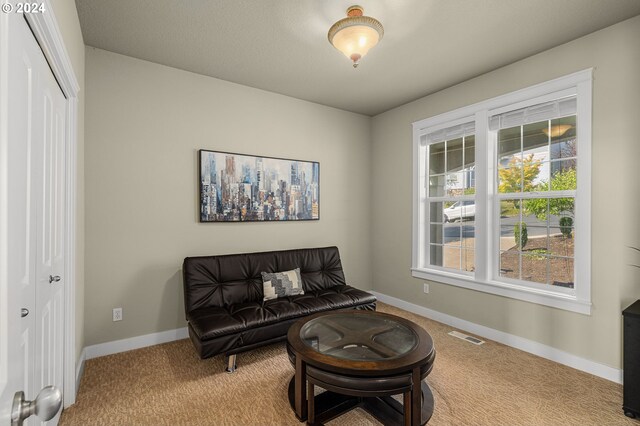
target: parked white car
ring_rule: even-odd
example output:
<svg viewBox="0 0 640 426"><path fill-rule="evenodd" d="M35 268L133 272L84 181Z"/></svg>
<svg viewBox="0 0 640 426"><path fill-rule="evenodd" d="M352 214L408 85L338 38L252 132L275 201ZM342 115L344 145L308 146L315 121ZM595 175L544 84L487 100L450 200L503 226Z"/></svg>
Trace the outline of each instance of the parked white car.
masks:
<svg viewBox="0 0 640 426"><path fill-rule="evenodd" d="M475 205L474 201L458 201L449 207L444 209L444 222L451 222L472 219L474 219L475 215Z"/></svg>

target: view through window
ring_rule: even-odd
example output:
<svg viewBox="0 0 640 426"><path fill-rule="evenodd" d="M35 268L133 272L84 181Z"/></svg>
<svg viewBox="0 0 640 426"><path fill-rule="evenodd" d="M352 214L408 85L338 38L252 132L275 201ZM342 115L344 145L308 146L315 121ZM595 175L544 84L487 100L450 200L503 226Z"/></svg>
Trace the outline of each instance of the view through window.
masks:
<svg viewBox="0 0 640 426"><path fill-rule="evenodd" d="M475 136L471 134L430 144L428 157L429 171L430 247L430 265L464 271L473 271L475 266L474 254L475 228L474 222L475 214L474 196L475 192Z"/></svg>
<svg viewBox="0 0 640 426"><path fill-rule="evenodd" d="M414 230L412 275L416 277L590 314L590 195L591 93L592 71L587 70L481 102L414 123Z"/></svg>
<svg viewBox="0 0 640 426"><path fill-rule="evenodd" d="M498 133L497 163L499 202L498 207L500 240L499 277L572 288L574 284L575 191L577 187L577 146L576 115L501 129Z"/></svg>

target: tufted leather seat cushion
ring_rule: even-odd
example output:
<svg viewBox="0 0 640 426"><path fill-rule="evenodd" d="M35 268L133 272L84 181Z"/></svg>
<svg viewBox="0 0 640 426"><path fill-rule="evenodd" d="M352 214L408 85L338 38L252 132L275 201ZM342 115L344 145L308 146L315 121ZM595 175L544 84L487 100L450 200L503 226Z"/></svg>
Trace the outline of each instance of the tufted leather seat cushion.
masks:
<svg viewBox="0 0 640 426"><path fill-rule="evenodd" d="M189 322L197 336L202 340L206 340L273 323L284 320L292 319L327 310L351 307L358 305L375 303L376 298L367 292L345 285L321 291L314 291L301 295L275 299L260 303L254 302L232 305L226 308L217 307L196 309L189 314Z"/></svg>
<svg viewBox="0 0 640 426"><path fill-rule="evenodd" d="M337 247L303 249L217 256L191 257L185 258L183 266L185 311L189 326L189 334L201 357L205 358L222 352L233 353L285 338L289 327L296 319L318 312L336 309L375 309L376 298L372 295L346 284ZM263 301L262 272L278 272L291 270L300 268L304 294Z"/></svg>

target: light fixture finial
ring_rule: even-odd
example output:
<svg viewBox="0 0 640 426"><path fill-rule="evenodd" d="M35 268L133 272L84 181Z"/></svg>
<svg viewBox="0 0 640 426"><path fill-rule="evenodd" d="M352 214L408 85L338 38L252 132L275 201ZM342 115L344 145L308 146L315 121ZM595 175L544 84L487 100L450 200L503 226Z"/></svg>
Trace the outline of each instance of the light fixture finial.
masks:
<svg viewBox="0 0 640 426"><path fill-rule="evenodd" d="M362 7L357 5L353 5L347 9L347 17L340 20L333 24L328 33L328 39L331 44L351 60L354 68L358 66L361 58L365 56L370 49L376 45L383 36L384 30L381 23L375 19L364 15L364 11Z"/></svg>
<svg viewBox="0 0 640 426"><path fill-rule="evenodd" d="M348 8L346 12L348 17L356 17L363 16L364 10L361 6L357 5L353 5Z"/></svg>

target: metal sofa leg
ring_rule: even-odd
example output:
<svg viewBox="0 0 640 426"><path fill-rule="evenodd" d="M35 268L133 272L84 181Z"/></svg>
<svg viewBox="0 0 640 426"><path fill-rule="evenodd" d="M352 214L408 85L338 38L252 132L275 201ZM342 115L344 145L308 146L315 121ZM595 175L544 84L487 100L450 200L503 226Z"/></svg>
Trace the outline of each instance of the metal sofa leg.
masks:
<svg viewBox="0 0 640 426"><path fill-rule="evenodd" d="M227 356L227 366L224 370L228 373L234 373L237 367L236 362L236 354L234 354L232 355Z"/></svg>

